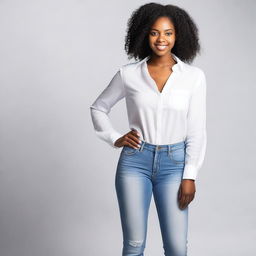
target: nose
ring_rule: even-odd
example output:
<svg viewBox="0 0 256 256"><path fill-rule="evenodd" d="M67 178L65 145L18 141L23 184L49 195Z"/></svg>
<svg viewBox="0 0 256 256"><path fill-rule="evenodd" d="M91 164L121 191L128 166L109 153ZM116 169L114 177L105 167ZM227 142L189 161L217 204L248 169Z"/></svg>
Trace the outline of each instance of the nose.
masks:
<svg viewBox="0 0 256 256"><path fill-rule="evenodd" d="M164 40L164 36L160 34L158 38L157 39L158 42L163 42Z"/></svg>

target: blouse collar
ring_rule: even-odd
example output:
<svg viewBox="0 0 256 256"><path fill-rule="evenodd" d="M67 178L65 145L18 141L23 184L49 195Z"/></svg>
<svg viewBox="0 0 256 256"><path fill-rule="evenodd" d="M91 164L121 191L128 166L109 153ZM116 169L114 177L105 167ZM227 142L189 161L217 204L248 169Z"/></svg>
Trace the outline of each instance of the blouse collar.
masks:
<svg viewBox="0 0 256 256"><path fill-rule="evenodd" d="M183 70L184 66L184 64L182 60L173 53L171 53L173 57L176 61L177 63L172 66L172 70L175 71L179 71L181 72ZM151 57L149 56L145 57L143 60L142 58L141 64L144 64L145 65L147 60Z"/></svg>

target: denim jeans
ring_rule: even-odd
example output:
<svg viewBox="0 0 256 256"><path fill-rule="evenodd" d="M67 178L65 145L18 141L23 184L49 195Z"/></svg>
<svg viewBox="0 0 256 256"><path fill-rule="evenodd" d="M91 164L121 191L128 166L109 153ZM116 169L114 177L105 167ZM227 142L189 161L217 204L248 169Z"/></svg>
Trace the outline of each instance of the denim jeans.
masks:
<svg viewBox="0 0 256 256"><path fill-rule="evenodd" d="M115 186L121 221L123 237L123 241L122 256L143 256L146 244L147 226L148 216L152 193L156 207L161 233L164 251L164 255L169 256L187 256L187 250L188 212L188 206L181 210L178 204L178 191L182 178L185 162L185 142L183 141L174 144L158 145L148 143L142 140L140 148L134 149L128 146L123 147L118 161L115 178Z"/></svg>

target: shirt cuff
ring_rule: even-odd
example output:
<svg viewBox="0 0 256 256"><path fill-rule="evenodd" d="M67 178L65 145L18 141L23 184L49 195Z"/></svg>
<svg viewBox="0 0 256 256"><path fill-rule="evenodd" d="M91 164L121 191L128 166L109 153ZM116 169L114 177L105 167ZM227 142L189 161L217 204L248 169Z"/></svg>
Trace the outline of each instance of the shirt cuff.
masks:
<svg viewBox="0 0 256 256"><path fill-rule="evenodd" d="M110 135L110 143L109 143L114 149L118 149L121 147L116 147L114 144L116 140L123 136L123 135L115 131L113 131Z"/></svg>
<svg viewBox="0 0 256 256"><path fill-rule="evenodd" d="M186 164L184 170L182 179L191 179L196 180L197 176L197 171L198 171L196 167L195 166L190 164Z"/></svg>

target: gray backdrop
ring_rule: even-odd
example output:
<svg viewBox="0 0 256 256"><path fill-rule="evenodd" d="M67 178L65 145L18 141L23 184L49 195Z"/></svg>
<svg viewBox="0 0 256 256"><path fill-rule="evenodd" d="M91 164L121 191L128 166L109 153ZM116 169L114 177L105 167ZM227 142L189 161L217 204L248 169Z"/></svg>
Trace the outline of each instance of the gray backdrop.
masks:
<svg viewBox="0 0 256 256"><path fill-rule="evenodd" d="M0 84L0 121L0 252L1 256L90 256L107 255L120 256L122 245L121 225L114 185L115 168L121 149L115 150L95 136L88 107L106 86L119 67L128 62L124 49L124 39L127 21L133 10L147 1L84 1L80 0L30 1L0 0ZM190 205L189 228L189 256L251 256L256 253L255 196L255 128L256 116L253 112L255 105L255 44L256 1L210 1L158 1L162 3L174 3L186 9L198 24L203 53L193 63L205 71L207 78L207 119L208 141L205 161L196 182L196 196ZM161 236L155 206L152 199L145 256L163 255ZM116 129L124 133L129 132L124 99L112 108L110 116Z"/></svg>

